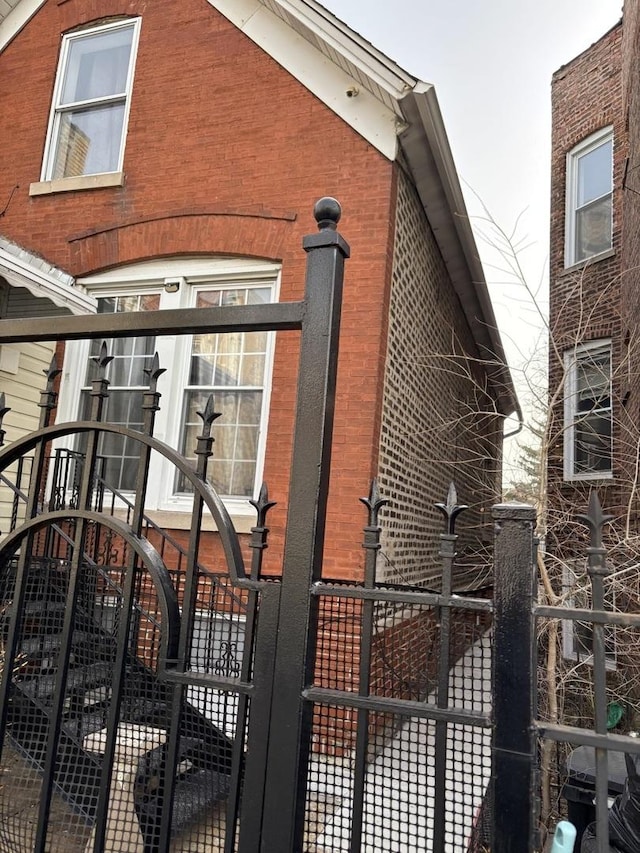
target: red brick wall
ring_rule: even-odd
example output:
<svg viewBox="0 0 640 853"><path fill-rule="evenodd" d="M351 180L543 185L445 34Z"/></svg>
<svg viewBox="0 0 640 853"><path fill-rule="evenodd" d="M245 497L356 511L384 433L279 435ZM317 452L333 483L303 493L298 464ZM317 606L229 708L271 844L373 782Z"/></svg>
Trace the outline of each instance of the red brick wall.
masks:
<svg viewBox="0 0 640 853"><path fill-rule="evenodd" d="M586 509L589 491L595 486L607 510L619 517L624 515L629 493L629 422L624 400L628 387L625 367L627 352L621 309L622 233L622 188L627 147L622 100L621 67L622 26L618 24L591 47L555 73L552 82L552 141L550 263L550 349L549 378L553 417L550 436L549 471L550 528L558 534L564 524ZM611 338L613 347L614 479L571 483L563 483L563 352L575 345L600 338ZM566 154L590 134L609 125L614 127L613 253L606 258L565 268L565 218Z"/></svg>
<svg viewBox="0 0 640 853"><path fill-rule="evenodd" d="M0 112L11 117L0 160L0 197L7 197L13 186L20 185L1 223L3 234L74 275L85 275L107 267L161 255L216 253L246 255L283 261L281 300L299 299L303 291L305 256L301 249L302 236L316 228L310 213L315 200L326 193L340 198L345 212L341 229L353 249L346 282L326 565L330 574L350 576L361 566L360 529L364 520L357 497L366 494L376 463L379 406L377 383L384 357L384 312L387 302L395 194L392 164L355 133L316 98L203 0L167 0L159 5L137 0L50 0L0 56ZM124 164L126 186L29 198L29 183L39 180L61 32L111 15L142 15L142 22ZM272 535L267 564L279 567L285 519L296 373L297 336L280 334L277 345L265 476L277 505L271 516Z"/></svg>

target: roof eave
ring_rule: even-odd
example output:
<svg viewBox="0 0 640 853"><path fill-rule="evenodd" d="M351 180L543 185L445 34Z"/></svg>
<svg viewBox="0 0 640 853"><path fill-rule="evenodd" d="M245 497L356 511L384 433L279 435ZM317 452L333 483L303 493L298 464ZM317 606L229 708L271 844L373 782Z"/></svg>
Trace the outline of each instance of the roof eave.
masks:
<svg viewBox="0 0 640 853"><path fill-rule="evenodd" d="M445 130L434 87L425 83L419 83L400 102L408 127L400 136L400 143L453 285L480 353L480 357L486 364L499 410L505 417L519 410L514 384L508 366L466 207Z"/></svg>
<svg viewBox="0 0 640 853"><path fill-rule="evenodd" d="M57 306L65 308L75 315L93 314L97 309L97 301L82 288L77 286L72 277L1 237L0 239L0 274L11 286L25 288L35 297L48 299Z"/></svg>

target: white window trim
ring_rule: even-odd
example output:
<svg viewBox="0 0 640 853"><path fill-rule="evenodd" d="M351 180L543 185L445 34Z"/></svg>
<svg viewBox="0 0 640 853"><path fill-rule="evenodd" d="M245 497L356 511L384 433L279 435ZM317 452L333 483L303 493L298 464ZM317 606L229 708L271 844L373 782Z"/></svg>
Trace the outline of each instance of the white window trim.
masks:
<svg viewBox="0 0 640 853"><path fill-rule="evenodd" d="M613 367L611 339L599 339L575 347L564 353L564 430L563 473L565 481L575 481L613 479L613 470L592 472L575 472L575 437L574 410L577 393L577 367L580 356L589 352L608 348L610 356L610 381L613 386ZM611 394L612 447L611 460L613 467L613 394Z"/></svg>
<svg viewBox="0 0 640 853"><path fill-rule="evenodd" d="M600 253L580 260L576 260L576 221L577 199L577 167L579 159L609 140L613 141L613 126L607 126L590 135L567 153L566 158L565 224L565 269L578 263L583 264L610 252L613 245L613 208L612 210L611 233L610 245ZM612 155L611 194L613 200L613 157Z"/></svg>
<svg viewBox="0 0 640 853"><path fill-rule="evenodd" d="M123 183L121 175L123 168L125 144L132 97L132 87L135 70L141 23L141 18L127 18L100 26L87 28L63 35L47 132L40 183L53 181L53 171L60 115L65 111L58 108L63 85L70 45L75 41L91 35L119 28L133 27L131 52L126 87L125 104L118 166L113 172L95 173L91 175L75 176L56 180L55 184L67 181L73 181L80 177L94 177L99 174L110 175L119 175L119 184ZM64 187L64 182L57 188Z"/></svg>
<svg viewBox="0 0 640 853"><path fill-rule="evenodd" d="M114 296L130 293L161 293L162 309L193 307L198 290L212 287L249 284L272 287L273 302L278 302L280 285L280 265L256 260L217 257L162 259L113 269L78 281L95 298ZM168 370L158 380L158 390L162 395L154 432L155 437L178 449L180 439L180 418L170 417L171 413L182 410L182 396L187 368L187 353L190 341L190 335L157 337L156 344L160 365ZM61 381L57 422L77 420L89 347L89 341L68 342ZM173 519L192 511L192 496L173 493L174 469L168 461L150 465L145 513L152 515L156 512L171 513ZM261 422L256 463L255 498L262 482L267 438L276 332L270 332L267 339ZM246 518L255 518L255 511L247 498L227 498L222 496L232 518L242 524ZM56 448L73 448L75 440L66 438L55 443ZM185 282L176 292L166 292L165 284L172 289L177 279Z"/></svg>

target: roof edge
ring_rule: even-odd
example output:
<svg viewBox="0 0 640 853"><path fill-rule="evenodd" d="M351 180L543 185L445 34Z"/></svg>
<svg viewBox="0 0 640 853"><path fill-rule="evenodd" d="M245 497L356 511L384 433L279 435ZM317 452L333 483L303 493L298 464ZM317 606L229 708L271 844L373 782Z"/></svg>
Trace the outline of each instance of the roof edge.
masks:
<svg viewBox="0 0 640 853"><path fill-rule="evenodd" d="M519 404L498 328L485 277L434 87L420 82L401 102L409 127L400 140L419 195L466 318L492 381L499 411L506 416L519 411ZM430 157L425 157L424 151L430 152Z"/></svg>
<svg viewBox="0 0 640 853"><path fill-rule="evenodd" d="M77 286L74 278L5 238L0 236L0 274L11 286L26 288L35 297L48 299L56 305L68 309L72 314L80 315L97 313L97 300L88 295L83 287Z"/></svg>
<svg viewBox="0 0 640 853"><path fill-rule="evenodd" d="M5 48L39 10L47 0L22 0L15 7L5 14L0 13L0 52Z"/></svg>

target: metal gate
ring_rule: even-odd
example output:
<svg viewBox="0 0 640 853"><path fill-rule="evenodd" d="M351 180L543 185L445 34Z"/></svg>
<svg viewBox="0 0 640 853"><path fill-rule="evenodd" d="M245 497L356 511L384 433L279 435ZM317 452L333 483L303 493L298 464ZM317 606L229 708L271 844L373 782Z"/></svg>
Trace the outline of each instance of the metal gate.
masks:
<svg viewBox="0 0 640 853"><path fill-rule="evenodd" d="M256 502L249 571L225 506L206 479L215 433L215 399L204 407L194 466L153 435L161 365L155 360L148 373L140 431L105 422L107 350L97 356L89 418L71 423L54 424L56 365L52 364L41 400L41 428L0 452L0 486L12 476L12 531L0 544L0 635L3 672L0 687L0 766L11 784L0 785L0 849L1 853L223 851L227 853L406 853L468 853L525 851L534 839L536 746L534 734L533 509L525 507L495 507L494 600L456 587L456 519L462 511L453 488L440 508L446 526L440 538L441 586L437 591L375 583L380 537L378 514L384 502L374 482L366 506L364 582L331 582L321 577L344 259L350 250L336 230L340 209L334 200L324 199L315 208L320 231L303 241L309 259L303 302L127 314L86 317L0 322L0 342L119 338L138 335L270 330L301 332L298 394L282 577L274 579L261 574L270 500L265 488ZM151 454L166 457L194 493L188 547L182 547L143 514ZM137 445L135 500L118 493L104 481L100 437L119 436ZM224 556L218 571L206 566L200 554L204 510L215 520ZM80 437L77 451L51 449L62 436Z"/></svg>
<svg viewBox="0 0 640 853"><path fill-rule="evenodd" d="M141 432L105 422L107 352L104 345L97 359L90 415L85 421L54 425L56 364L52 364L42 396L40 429L1 451L0 470L15 472L13 530L0 545L3 597L1 619L3 666L0 701L3 766L16 776L5 794L0 819L0 850L130 851L300 849L294 835L304 754L305 715L300 713L304 676L312 650L308 599L311 583L320 573L328 482L343 268L349 249L336 230L341 209L333 199L324 199L315 208L319 231L303 241L309 259L303 302L117 315L65 318L0 323L1 342L114 338L138 335L269 330L301 330L300 376L282 580L266 580L260 576L269 501L265 490L255 504L258 518L251 537L252 567L247 573L239 541L224 505L207 481L207 466L214 440L215 400L207 402L197 443L195 469L179 454L153 436L161 367L155 359L144 396ZM151 453L162 454L189 485L194 496L188 548L181 549L143 516ZM135 501L105 491L99 448L100 437L117 435L137 445ZM216 574L203 567L199 555L204 508L214 518L227 564ZM81 436L82 452L51 453L52 442L63 436ZM17 792L26 779L36 791L30 815L16 805ZM20 490L28 468L29 492Z"/></svg>

